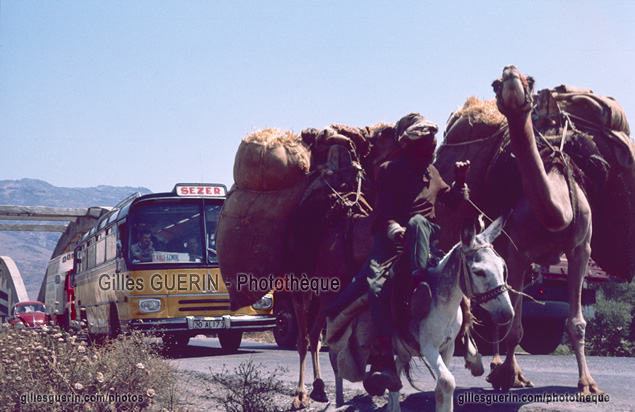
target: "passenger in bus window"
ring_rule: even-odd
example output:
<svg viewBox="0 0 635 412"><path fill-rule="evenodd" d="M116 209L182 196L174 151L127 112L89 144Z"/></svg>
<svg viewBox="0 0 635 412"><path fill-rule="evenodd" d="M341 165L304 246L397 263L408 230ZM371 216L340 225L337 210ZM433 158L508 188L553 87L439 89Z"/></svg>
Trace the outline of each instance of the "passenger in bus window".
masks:
<svg viewBox="0 0 635 412"><path fill-rule="evenodd" d="M202 258L202 251L200 243L196 236L188 236L184 243L185 252L189 253L190 257L190 261L195 262L201 262Z"/></svg>
<svg viewBox="0 0 635 412"><path fill-rule="evenodd" d="M140 241L136 243L131 246L132 261L133 263L146 262L152 262L154 250L152 238L152 233L146 229L141 232L141 237Z"/></svg>

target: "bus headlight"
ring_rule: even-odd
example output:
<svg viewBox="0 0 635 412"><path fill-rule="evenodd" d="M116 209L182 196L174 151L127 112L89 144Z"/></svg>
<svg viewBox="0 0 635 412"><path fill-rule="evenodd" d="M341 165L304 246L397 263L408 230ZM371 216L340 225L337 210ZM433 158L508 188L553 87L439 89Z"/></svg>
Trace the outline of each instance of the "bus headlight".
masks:
<svg viewBox="0 0 635 412"><path fill-rule="evenodd" d="M271 296L270 295L266 295L257 302L252 305L253 308L257 310L265 310L270 309L273 305L273 300Z"/></svg>
<svg viewBox="0 0 635 412"><path fill-rule="evenodd" d="M144 299L139 301L139 307L142 312L148 313L157 312L161 310L161 300L157 299Z"/></svg>

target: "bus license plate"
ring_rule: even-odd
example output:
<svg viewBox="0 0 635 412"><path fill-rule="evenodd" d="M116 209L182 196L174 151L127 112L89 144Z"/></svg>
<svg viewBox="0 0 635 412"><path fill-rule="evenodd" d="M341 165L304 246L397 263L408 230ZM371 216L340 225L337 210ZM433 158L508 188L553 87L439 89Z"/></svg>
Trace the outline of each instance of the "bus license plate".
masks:
<svg viewBox="0 0 635 412"><path fill-rule="evenodd" d="M190 329L225 329L224 319L219 320L193 320L190 325Z"/></svg>

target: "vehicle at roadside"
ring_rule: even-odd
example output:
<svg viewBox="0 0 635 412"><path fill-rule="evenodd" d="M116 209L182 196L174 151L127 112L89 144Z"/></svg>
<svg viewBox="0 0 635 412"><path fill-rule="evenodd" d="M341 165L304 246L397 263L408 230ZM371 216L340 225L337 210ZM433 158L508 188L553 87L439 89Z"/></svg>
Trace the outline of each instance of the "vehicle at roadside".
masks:
<svg viewBox="0 0 635 412"><path fill-rule="evenodd" d="M49 319L44 303L36 301L23 301L15 304L11 312L11 316L8 321L11 326L19 328L37 329L40 328L48 323Z"/></svg>
<svg viewBox="0 0 635 412"><path fill-rule="evenodd" d="M93 228L82 236L74 252L74 270L71 276L71 285L74 289L78 319L87 325L89 336L96 338L139 330L159 336L168 347L187 345L191 337L198 335L218 336L222 347L227 351L236 351L240 345L243 332L271 330L275 325L273 310L273 296L268 294L252 305L231 312L229 294L220 272L216 251L216 225L226 194L226 186L217 184L177 184L171 192L129 197L99 219Z"/></svg>
<svg viewBox="0 0 635 412"><path fill-rule="evenodd" d="M74 290L71 284L71 276L73 269L73 253L64 253L63 255L52 258L47 267L45 283L46 286L44 302L46 306L46 311L52 321L61 327L65 330L69 330L72 323L76 318Z"/></svg>
<svg viewBox="0 0 635 412"><path fill-rule="evenodd" d="M537 266L532 273L532 277L523 291L535 299L524 297L523 302L523 317L522 321L524 332L520 345L526 351L531 354L539 355L552 353L562 341L570 307L569 303L567 278L568 264L564 255L558 264L547 266ZM588 287L594 283L605 282L609 280L609 276L590 259L587 270L587 275L584 281L581 296L584 316L588 320L594 316L594 305L596 301L595 289Z"/></svg>

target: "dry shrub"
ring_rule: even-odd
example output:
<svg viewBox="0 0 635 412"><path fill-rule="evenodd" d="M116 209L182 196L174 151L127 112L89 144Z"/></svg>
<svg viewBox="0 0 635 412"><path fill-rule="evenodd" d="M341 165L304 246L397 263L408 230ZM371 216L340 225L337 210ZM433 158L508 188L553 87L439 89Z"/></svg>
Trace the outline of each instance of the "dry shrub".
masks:
<svg viewBox="0 0 635 412"><path fill-rule="evenodd" d="M174 368L156 353L143 335L136 333L107 342L99 346L88 346L74 334L70 334L56 327L45 327L41 330L30 330L10 328L5 324L0 333L0 404L11 410L47 412L68 411L146 411L159 410L165 405L173 407Z"/></svg>
<svg viewBox="0 0 635 412"><path fill-rule="evenodd" d="M222 405L227 412L276 412L286 409L279 405L282 400L286 401L289 395L282 382L278 380L278 375L285 372L284 368L276 368L273 372L269 372L262 364L255 364L251 360L241 363L231 374L224 366L220 373L213 373L209 379L212 385L209 389L213 400ZM279 394L284 394L281 400L277 399Z"/></svg>

